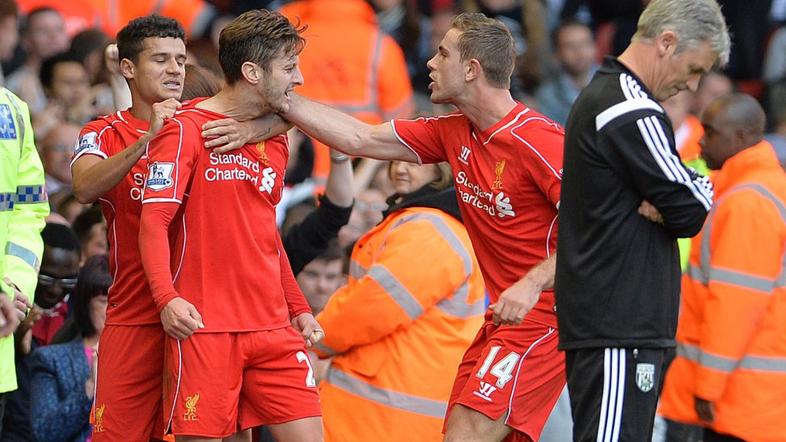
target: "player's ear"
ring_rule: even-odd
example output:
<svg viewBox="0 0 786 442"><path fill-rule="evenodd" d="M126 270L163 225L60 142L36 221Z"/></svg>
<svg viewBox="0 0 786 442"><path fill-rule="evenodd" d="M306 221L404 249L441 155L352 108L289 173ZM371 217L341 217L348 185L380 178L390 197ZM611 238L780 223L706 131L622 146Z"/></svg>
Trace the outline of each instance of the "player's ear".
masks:
<svg viewBox="0 0 786 442"><path fill-rule="evenodd" d="M127 58L123 58L120 62L120 71L125 79L129 80L134 78L135 66L133 62Z"/></svg>
<svg viewBox="0 0 786 442"><path fill-rule="evenodd" d="M465 68L465 81L469 82L476 79L480 77L481 73L483 70L481 65L479 61L475 58L471 58L468 62Z"/></svg>
<svg viewBox="0 0 786 442"><path fill-rule="evenodd" d="M241 68L241 72L245 80L250 83L254 85L258 84L262 79L261 68L255 63L246 61L242 64Z"/></svg>

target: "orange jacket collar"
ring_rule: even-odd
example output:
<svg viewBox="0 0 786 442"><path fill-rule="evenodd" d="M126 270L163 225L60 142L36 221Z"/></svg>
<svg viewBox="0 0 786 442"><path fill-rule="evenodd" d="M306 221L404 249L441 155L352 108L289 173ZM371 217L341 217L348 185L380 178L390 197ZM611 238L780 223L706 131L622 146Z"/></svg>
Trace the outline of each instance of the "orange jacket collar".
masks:
<svg viewBox="0 0 786 442"><path fill-rule="evenodd" d="M713 177L714 191L716 200L726 191L743 180L750 171L780 167L779 163L773 148L767 141L762 141L739 152L727 160L722 167Z"/></svg>

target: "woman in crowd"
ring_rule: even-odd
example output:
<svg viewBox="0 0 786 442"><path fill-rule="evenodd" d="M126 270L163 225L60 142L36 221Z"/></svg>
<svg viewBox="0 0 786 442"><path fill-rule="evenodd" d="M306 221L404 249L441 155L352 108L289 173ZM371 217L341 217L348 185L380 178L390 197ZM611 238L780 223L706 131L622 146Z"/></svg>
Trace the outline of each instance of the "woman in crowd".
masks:
<svg viewBox="0 0 786 442"><path fill-rule="evenodd" d="M87 441L92 433L89 417L94 392L96 357L98 339L106 318L107 291L112 282L107 256L97 255L87 260L80 271L74 294L73 314L56 335L52 344L35 350L32 355L31 418L33 432L37 440L52 442ZM96 425L100 425L101 407L96 410Z"/></svg>

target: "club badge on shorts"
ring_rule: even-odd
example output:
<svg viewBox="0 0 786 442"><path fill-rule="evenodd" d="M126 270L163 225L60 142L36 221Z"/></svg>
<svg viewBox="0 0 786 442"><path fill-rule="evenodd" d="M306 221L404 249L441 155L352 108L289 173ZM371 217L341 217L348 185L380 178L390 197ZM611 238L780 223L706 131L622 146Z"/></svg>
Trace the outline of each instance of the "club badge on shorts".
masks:
<svg viewBox="0 0 786 442"><path fill-rule="evenodd" d="M638 363L636 366L636 384L641 391L646 393L650 391L654 385L655 373L655 368L653 364L645 363Z"/></svg>

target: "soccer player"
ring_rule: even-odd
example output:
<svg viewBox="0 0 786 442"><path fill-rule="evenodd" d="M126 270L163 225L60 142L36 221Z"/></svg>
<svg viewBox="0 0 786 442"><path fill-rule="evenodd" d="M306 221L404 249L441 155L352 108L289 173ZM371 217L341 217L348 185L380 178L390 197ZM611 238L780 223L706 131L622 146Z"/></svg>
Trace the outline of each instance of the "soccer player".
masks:
<svg viewBox="0 0 786 442"><path fill-rule="evenodd" d="M238 17L220 33L219 59L227 84L215 97L197 101L174 115L148 149L149 170L144 190L140 232L140 249L144 266L165 331L173 338L167 341L165 403L173 432L178 440L215 440L258 425L267 425L277 441L321 441L322 428L317 391L301 330L311 346L322 334L294 278L275 223L275 207L281 197L289 147L285 134L260 143L251 143L234 152L222 154L204 149L201 131L204 123L229 117L242 122L286 107L292 88L302 83L297 57L305 42L297 30L279 13L255 9ZM179 241L168 241L169 228Z"/></svg>
<svg viewBox="0 0 786 442"><path fill-rule="evenodd" d="M516 52L510 32L502 23L479 14L464 14L457 16L429 63L432 102L454 104L460 112L442 117L399 120L376 126L368 125L331 108L294 95L284 117L314 137L347 154L413 162L450 162L463 216L493 304L485 322L460 365L449 404L445 440L501 440L513 431L513 440L536 440L564 385L564 359L558 351L553 291L545 290L553 284L557 210L560 196L563 131L557 124L512 98L508 89Z"/></svg>
<svg viewBox="0 0 786 442"><path fill-rule="evenodd" d="M186 54L183 29L177 21L157 16L147 16L132 21L118 33L119 69L128 82L132 97L132 108L90 122L81 130L72 164L74 193L81 202L100 201L108 225L109 257L114 280L108 295L107 324L100 337L94 440L149 440L164 437L163 417L161 408L164 338L157 309L151 298L138 251L139 219L146 164L142 156L148 143L160 129L164 119L174 114L183 88Z"/></svg>

